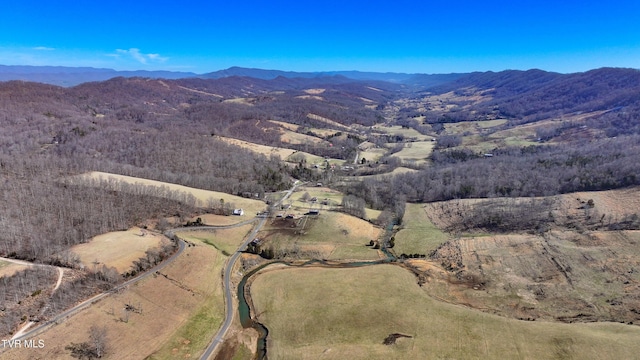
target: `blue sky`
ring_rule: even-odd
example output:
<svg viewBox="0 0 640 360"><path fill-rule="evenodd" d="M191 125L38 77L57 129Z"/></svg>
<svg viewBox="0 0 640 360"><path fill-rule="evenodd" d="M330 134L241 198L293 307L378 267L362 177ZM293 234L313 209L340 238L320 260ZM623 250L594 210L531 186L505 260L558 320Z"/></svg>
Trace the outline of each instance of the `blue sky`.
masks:
<svg viewBox="0 0 640 360"><path fill-rule="evenodd" d="M561 72L577 72L605 66L640 68L640 1L500 1L384 1L252 1L199 1L193 0L159 1L3 0L0 6L0 65L51 65L105 67L120 70L170 70L203 73L235 66L300 71L357 70L363 71L439 73L535 68Z"/></svg>

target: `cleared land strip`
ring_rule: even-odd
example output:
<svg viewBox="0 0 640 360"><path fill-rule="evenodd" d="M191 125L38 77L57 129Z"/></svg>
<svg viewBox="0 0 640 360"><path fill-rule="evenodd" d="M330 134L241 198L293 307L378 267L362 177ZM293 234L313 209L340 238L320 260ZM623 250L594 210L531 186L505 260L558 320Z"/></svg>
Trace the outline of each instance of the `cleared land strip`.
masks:
<svg viewBox="0 0 640 360"><path fill-rule="evenodd" d="M146 278L163 269L170 264L184 251L185 245L184 241L178 239L178 250L164 262L155 266L146 272L117 286L106 292L97 295L57 315L43 324L29 331L24 332L20 337L15 337L14 340L25 340L43 332L49 328L59 324L101 299L126 287ZM3 348L0 353L6 351L6 347L3 342Z"/></svg>

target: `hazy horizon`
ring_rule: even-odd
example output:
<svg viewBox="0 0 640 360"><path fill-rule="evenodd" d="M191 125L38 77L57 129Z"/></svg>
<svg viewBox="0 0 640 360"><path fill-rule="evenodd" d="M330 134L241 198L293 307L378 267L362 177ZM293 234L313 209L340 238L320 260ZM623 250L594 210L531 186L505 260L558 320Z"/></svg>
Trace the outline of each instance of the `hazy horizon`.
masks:
<svg viewBox="0 0 640 360"><path fill-rule="evenodd" d="M158 70L191 72L201 74L229 68L234 66L297 72L340 71L384 72L433 74L536 69L564 73L580 72L603 67L640 68L640 30L635 21L640 11L640 2L618 1L607 6L595 2L573 1L558 3L549 1L522 3L493 0L483 2L463 1L452 4L428 4L402 0L389 4L373 4L361 1L343 2L332 1L316 4L247 1L235 4L193 0L175 4L141 1L132 3L119 0L78 5L68 0L51 3L27 0L8 4L0 16L0 64L14 65L86 67L115 69L119 71Z"/></svg>

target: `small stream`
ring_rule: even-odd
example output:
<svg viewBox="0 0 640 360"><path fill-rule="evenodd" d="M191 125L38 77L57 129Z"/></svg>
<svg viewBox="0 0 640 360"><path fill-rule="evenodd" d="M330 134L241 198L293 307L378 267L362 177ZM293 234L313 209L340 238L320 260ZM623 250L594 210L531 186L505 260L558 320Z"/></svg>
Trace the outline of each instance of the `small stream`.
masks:
<svg viewBox="0 0 640 360"><path fill-rule="evenodd" d="M239 305L239 317L243 328L252 328L259 332L259 336L257 346L256 359L262 360L267 359L267 343L268 329L262 324L251 317L251 309L247 301L246 294L246 284L249 279L259 271L271 265L280 264L292 267L314 267L337 268L350 268L367 266L392 263L397 260L387 252L384 253L388 256L386 259L371 261L350 262L346 263L334 262L330 262L323 260L310 260L303 263L294 263L283 261L274 261L261 265L247 273L242 279L238 286L237 292Z"/></svg>
<svg viewBox="0 0 640 360"><path fill-rule="evenodd" d="M384 247L380 249L386 257L385 259L369 261L341 262L333 262L315 259L300 263L296 263L284 261L271 261L257 267L244 275L238 286L237 294L239 304L238 308L240 321L244 328L254 328L259 334L255 359L263 360L267 360L267 343L268 329L262 324L251 317L251 309L245 296L247 291L246 286L247 281L255 274L268 266L276 264L281 264L292 267L314 267L337 268L351 268L375 265L384 264L395 263L397 259L394 254ZM390 238L393 232L393 228L396 223L392 222L385 230L385 237Z"/></svg>

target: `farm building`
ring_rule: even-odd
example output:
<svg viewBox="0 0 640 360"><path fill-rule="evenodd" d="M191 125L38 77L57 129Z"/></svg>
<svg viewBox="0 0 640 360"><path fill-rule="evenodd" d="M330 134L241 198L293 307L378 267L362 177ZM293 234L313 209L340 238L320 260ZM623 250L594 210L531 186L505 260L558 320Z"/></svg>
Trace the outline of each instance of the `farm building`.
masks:
<svg viewBox="0 0 640 360"><path fill-rule="evenodd" d="M233 211L233 215L242 216L244 215L244 213L243 209L239 208L241 209L234 209Z"/></svg>

